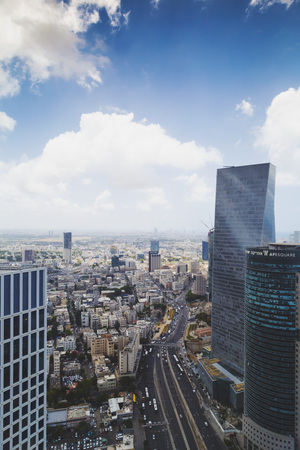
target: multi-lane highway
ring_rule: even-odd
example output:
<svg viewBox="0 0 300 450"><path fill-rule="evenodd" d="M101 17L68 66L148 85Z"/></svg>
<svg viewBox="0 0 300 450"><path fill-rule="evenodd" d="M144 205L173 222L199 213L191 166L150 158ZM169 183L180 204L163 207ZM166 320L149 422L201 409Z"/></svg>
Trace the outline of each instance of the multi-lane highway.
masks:
<svg viewBox="0 0 300 450"><path fill-rule="evenodd" d="M202 400L196 381L190 370L188 376L176 350L182 346L181 341L188 318L188 309L184 304L184 294L180 294L176 301L177 312L170 335L164 342L154 342L144 347L144 356L145 360L143 374L138 384L139 398L139 403L146 433L149 448L159 450L176 449L199 450L197 449L222 450L226 448L214 431L204 413L205 409L201 408Z"/></svg>

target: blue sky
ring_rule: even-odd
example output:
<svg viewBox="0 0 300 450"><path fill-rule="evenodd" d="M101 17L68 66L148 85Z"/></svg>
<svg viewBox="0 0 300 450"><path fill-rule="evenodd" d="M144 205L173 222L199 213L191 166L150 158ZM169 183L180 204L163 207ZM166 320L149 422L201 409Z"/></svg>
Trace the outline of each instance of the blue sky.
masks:
<svg viewBox="0 0 300 450"><path fill-rule="evenodd" d="M288 232L299 229L300 139L300 3L295 0L123 0L72 0L64 2L53 0L2 0L0 7L0 184L1 228L112 230L187 230L206 231L202 223L213 224L216 169L224 166L272 162L277 168L276 197L276 230Z"/></svg>

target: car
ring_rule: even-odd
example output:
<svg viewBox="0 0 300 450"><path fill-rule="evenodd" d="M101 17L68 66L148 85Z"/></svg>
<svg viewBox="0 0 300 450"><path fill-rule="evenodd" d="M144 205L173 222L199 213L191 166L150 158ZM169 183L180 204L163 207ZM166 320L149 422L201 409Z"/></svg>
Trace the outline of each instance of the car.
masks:
<svg viewBox="0 0 300 450"><path fill-rule="evenodd" d="M179 417L182 418L182 414L179 414Z"/></svg>
<svg viewBox="0 0 300 450"><path fill-rule="evenodd" d="M150 430L152 427L152 421L149 421L148 423Z"/></svg>
<svg viewBox="0 0 300 450"><path fill-rule="evenodd" d="M208 423L206 422L204 422L205 426L208 426Z"/></svg>
<svg viewBox="0 0 300 450"><path fill-rule="evenodd" d="M153 405L152 404L151 400L149 400L149 406Z"/></svg>
<svg viewBox="0 0 300 450"><path fill-rule="evenodd" d="M155 440L155 434L153 434L152 437L153 440Z"/></svg>

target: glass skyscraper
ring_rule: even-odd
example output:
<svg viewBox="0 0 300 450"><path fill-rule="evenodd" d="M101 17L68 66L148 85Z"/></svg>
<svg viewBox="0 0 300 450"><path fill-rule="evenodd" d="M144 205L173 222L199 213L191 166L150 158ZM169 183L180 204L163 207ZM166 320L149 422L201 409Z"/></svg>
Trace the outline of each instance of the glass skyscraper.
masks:
<svg viewBox="0 0 300 450"><path fill-rule="evenodd" d="M150 242L150 251L154 252L158 252L159 254L159 240L152 239Z"/></svg>
<svg viewBox="0 0 300 450"><path fill-rule="evenodd" d="M72 255L72 233L70 232L64 232L63 235L63 259L71 263Z"/></svg>
<svg viewBox="0 0 300 450"><path fill-rule="evenodd" d="M274 196L275 186L275 167L270 164L253 165L218 169L217 174L213 260L212 267L212 348L213 354L238 372L243 373L244 359L244 273L245 247L267 244L275 241Z"/></svg>
<svg viewBox="0 0 300 450"><path fill-rule="evenodd" d="M0 267L0 402L0 449L5 450L44 450L46 446L46 332L46 305L47 273L46 268L35 268L30 265L30 268L16 269Z"/></svg>
<svg viewBox="0 0 300 450"><path fill-rule="evenodd" d="M299 435L299 407L298 402L299 380L298 370L299 362L299 288L300 266L300 245L274 244L265 247L261 247L246 249L245 300L245 406L243 422L244 431L245 449L249 450L272 449L287 449L292 450L300 448Z"/></svg>

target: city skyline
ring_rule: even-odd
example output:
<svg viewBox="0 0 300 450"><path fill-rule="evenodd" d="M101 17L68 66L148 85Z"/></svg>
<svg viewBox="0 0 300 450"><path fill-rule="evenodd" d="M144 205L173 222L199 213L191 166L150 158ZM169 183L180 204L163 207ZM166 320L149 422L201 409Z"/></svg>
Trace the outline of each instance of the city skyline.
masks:
<svg viewBox="0 0 300 450"><path fill-rule="evenodd" d="M0 44L0 204L2 211L1 229L146 230L196 230L204 232L213 225L216 171L224 166L237 166L270 162L276 166L275 220L277 232L291 232L298 229L299 156L300 140L298 125L300 116L299 61L299 2L291 0L251 0L223 2L219 0L146 0L45 1L5 0L0 6L0 21L3 32Z"/></svg>

